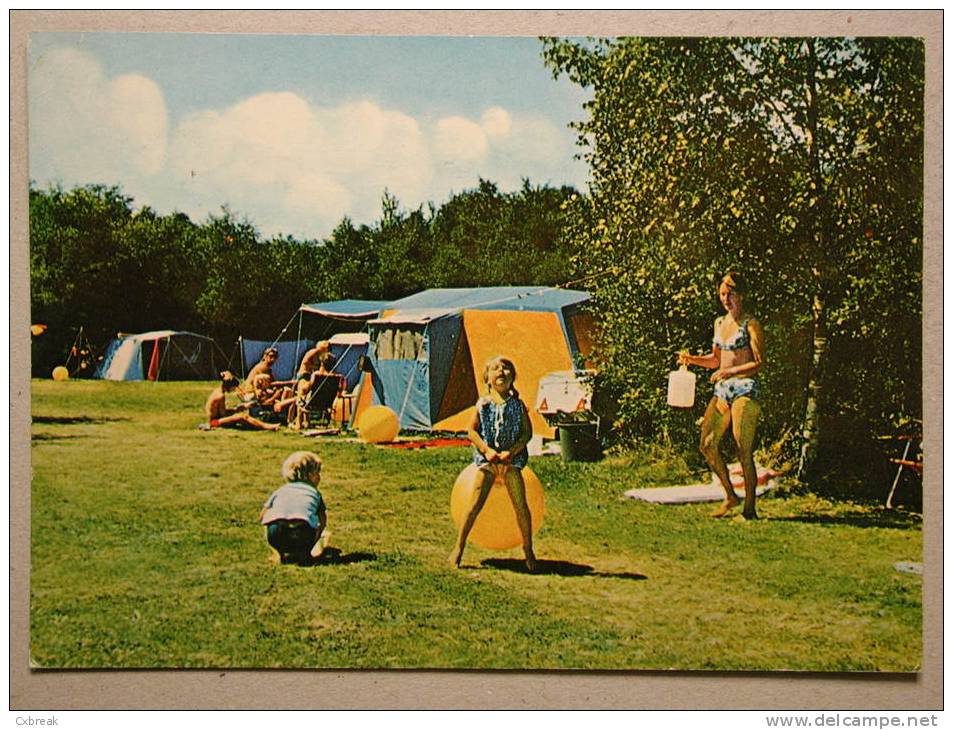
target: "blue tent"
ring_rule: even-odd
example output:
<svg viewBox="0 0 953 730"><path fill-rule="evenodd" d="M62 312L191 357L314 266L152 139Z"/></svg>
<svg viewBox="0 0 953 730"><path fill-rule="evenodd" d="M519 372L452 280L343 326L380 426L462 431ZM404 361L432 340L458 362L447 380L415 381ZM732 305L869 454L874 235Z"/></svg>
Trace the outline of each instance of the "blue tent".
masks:
<svg viewBox="0 0 953 730"><path fill-rule="evenodd" d="M123 381L164 380L214 380L219 377L214 361L216 345L211 338L189 332L169 330L163 330L136 334L121 334L109 344L93 375L94 378Z"/></svg>
<svg viewBox="0 0 953 730"><path fill-rule="evenodd" d="M293 380L300 360L306 351L315 344L313 340L297 340L273 342L240 338L240 347L242 363L242 377L246 376L253 366L260 361L265 351L272 347L278 350L279 357L270 370L275 380Z"/></svg>
<svg viewBox="0 0 953 730"><path fill-rule="evenodd" d="M334 334L366 331L366 321L379 317L381 313L391 305L386 301L345 299L341 300L306 304L302 304L298 311L299 321L299 330L298 337L315 341L330 340Z"/></svg>
<svg viewBox="0 0 953 730"><path fill-rule="evenodd" d="M348 299L307 304L302 304L292 318L274 341L239 338L242 375L246 374L260 359L267 347L276 347L279 352L279 358L272 371L277 380L292 380L305 353L319 341L326 340L331 343L331 350L338 362L336 370L347 377L350 389L356 385L359 378L357 366L358 357L366 351L366 340L362 343L346 338L347 334L365 332L367 320L378 317L390 302ZM286 339L287 334L297 320L297 339Z"/></svg>
<svg viewBox="0 0 953 730"><path fill-rule="evenodd" d="M462 289L431 289L391 303L382 317L368 321L370 343L368 353L373 373L374 393L370 402L386 405L398 413L401 427L410 430L465 430L477 398L486 391L482 376L484 363L492 356L503 355L513 360L517 370L517 387L528 406L534 403L539 380L549 372L574 369L591 351L592 320L585 308L590 296L586 292L543 287L490 287ZM552 430L540 415L530 413L535 432L552 435Z"/></svg>

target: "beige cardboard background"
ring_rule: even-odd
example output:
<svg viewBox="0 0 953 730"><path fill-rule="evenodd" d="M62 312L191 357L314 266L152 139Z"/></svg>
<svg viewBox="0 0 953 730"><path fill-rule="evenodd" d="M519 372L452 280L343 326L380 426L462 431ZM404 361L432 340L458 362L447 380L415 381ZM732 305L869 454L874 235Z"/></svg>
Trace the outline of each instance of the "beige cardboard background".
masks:
<svg viewBox="0 0 953 730"><path fill-rule="evenodd" d="M942 10L929 11L147 11L10 11L11 175L10 181L11 367L10 709L22 710L206 708L210 709L451 708L777 709L942 710L942 358L924 358L924 434L928 465L924 478L924 636L922 672L908 675L840 674L636 672L244 671L32 671L29 665L29 442L30 424L28 202L26 55L28 33L38 31L222 32L276 34L511 35L899 35L923 37L927 51L925 190L924 341L927 353L941 350L942 340Z"/></svg>

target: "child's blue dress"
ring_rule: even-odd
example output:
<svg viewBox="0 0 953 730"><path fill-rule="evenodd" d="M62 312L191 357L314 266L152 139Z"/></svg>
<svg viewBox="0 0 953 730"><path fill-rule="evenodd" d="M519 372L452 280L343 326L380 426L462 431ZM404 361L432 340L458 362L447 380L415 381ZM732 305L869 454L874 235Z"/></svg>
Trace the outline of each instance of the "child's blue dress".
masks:
<svg viewBox="0 0 953 730"><path fill-rule="evenodd" d="M486 444L497 451L507 451L517 440L520 433L523 414L528 412L525 405L519 397L511 397L501 403L497 403L487 396L479 400L476 406L479 418L477 431ZM524 447L520 452L513 454L510 463L515 468L524 468L528 461L528 452ZM480 467L489 463L483 454L474 447L473 463Z"/></svg>

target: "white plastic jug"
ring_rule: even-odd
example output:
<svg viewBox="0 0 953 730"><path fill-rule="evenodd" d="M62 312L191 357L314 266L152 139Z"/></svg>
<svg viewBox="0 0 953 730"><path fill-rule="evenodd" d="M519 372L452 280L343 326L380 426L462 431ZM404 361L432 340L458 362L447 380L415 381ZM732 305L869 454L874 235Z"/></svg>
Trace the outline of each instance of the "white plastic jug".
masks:
<svg viewBox="0 0 953 730"><path fill-rule="evenodd" d="M670 406L685 408L689 408L694 405L695 393L696 375L692 372L688 370L686 365L682 365L679 370L671 371L669 375L667 401Z"/></svg>

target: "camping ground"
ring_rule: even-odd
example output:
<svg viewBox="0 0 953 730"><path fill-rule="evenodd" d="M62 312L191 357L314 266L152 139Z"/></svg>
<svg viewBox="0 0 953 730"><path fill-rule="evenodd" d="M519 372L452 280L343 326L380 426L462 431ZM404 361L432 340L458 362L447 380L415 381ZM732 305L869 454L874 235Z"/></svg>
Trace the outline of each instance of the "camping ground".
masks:
<svg viewBox="0 0 953 730"><path fill-rule="evenodd" d="M469 547L458 572L446 565L454 534L448 507L452 481L470 458L465 447L410 450L365 445L345 438L308 438L293 432L202 432L196 429L211 383L32 382L30 654L35 666L52 668L247 667L377 668L683 669L907 672L921 665L922 576L896 571L894 563L922 561L920 516L861 503L835 502L783 487L759 502L760 521L743 523L709 519L710 505L659 506L620 498L628 488L696 481L683 464L659 452L610 456L595 464L565 463L552 456L530 460L546 489L546 516L535 543L544 568L537 576L523 572L520 549L497 553ZM325 462L322 490L328 505L333 561L310 567L274 565L256 518L262 501L278 483L281 460L301 448L317 450Z"/></svg>

